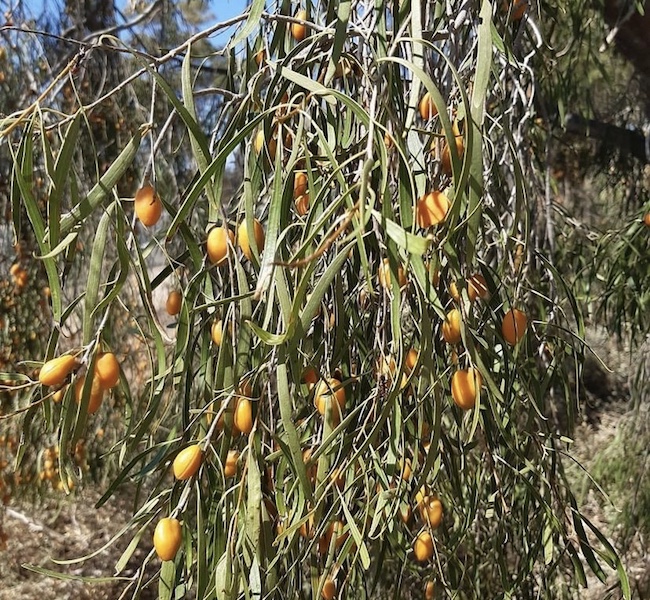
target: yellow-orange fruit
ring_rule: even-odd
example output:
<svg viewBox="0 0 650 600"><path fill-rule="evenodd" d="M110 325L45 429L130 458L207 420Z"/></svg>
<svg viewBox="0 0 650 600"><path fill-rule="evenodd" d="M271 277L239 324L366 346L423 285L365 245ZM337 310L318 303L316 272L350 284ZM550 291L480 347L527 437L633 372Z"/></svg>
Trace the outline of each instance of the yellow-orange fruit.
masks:
<svg viewBox="0 0 650 600"><path fill-rule="evenodd" d="M325 581L323 585L321 595L324 600L332 600L335 598L337 590L335 581L328 577Z"/></svg>
<svg viewBox="0 0 650 600"><path fill-rule="evenodd" d="M319 378L319 374L313 366L309 365L302 371L301 377L301 382L305 383L309 386L313 386L318 382Z"/></svg>
<svg viewBox="0 0 650 600"><path fill-rule="evenodd" d="M97 412L102 404L104 390L99 379L100 378L93 377L91 386L90 397L88 407L88 413L93 414ZM77 379L74 387L75 399L78 405L80 404L83 397L83 390L85 382L85 376Z"/></svg>
<svg viewBox="0 0 650 600"><path fill-rule="evenodd" d="M505 14L510 13L510 20L514 22L522 19L529 6L528 0L512 0L510 3L508 0L504 0L501 4L501 11Z"/></svg>
<svg viewBox="0 0 650 600"><path fill-rule="evenodd" d="M416 366L419 354L417 350L411 347L407 353L405 359L405 369L408 374L410 374Z"/></svg>
<svg viewBox="0 0 650 600"><path fill-rule="evenodd" d="M434 599L435 589L435 585L433 581L428 581L425 586L425 595L424 593L425 600L432 600Z"/></svg>
<svg viewBox="0 0 650 600"><path fill-rule="evenodd" d="M172 290L169 294L166 301L166 310L169 315L174 316L180 313L182 302L182 297L181 293L177 290Z"/></svg>
<svg viewBox="0 0 650 600"><path fill-rule="evenodd" d="M445 219L450 208L450 202L447 196L442 191L434 191L421 197L417 202L416 213L418 225L423 228L431 227L442 223Z"/></svg>
<svg viewBox="0 0 650 600"><path fill-rule="evenodd" d="M59 403L63 400L65 393L66 389L67 388L63 387L53 394L52 399L53 403Z"/></svg>
<svg viewBox="0 0 650 600"><path fill-rule="evenodd" d="M475 368L470 368L456 371L452 377L451 388L452 397L457 406L464 410L468 410L474 407L482 386L482 376Z"/></svg>
<svg viewBox="0 0 650 600"><path fill-rule="evenodd" d="M173 560L181 546L182 540L182 530L180 522L174 518L163 518L157 523L153 537L153 542L155 550L159 558L164 561Z"/></svg>
<svg viewBox="0 0 650 600"><path fill-rule="evenodd" d="M223 332L223 323L221 319L218 319L213 322L211 329L211 338L213 342L216 346L220 346L222 342Z"/></svg>
<svg viewBox="0 0 650 600"><path fill-rule="evenodd" d="M386 150L391 150L391 149L393 145L393 139L390 133L386 132L384 136L384 143Z"/></svg>
<svg viewBox="0 0 650 600"><path fill-rule="evenodd" d="M410 506L406 503L402 503L399 508L398 511L399 516L403 523L408 524L412 517L412 510Z"/></svg>
<svg viewBox="0 0 650 600"><path fill-rule="evenodd" d="M224 474L226 478L233 477L237 472L237 463L239 459L239 452L235 450L230 450L227 455L226 462L224 466Z"/></svg>
<svg viewBox="0 0 650 600"><path fill-rule="evenodd" d="M346 393L339 380L331 377L329 380L321 380L317 385L314 398L314 404L320 414L324 416L330 411L332 415L332 419L336 424L340 420L340 416L345 406L346 398Z"/></svg>
<svg viewBox="0 0 650 600"><path fill-rule="evenodd" d="M72 355L64 355L50 360L45 363L40 370L39 375L39 382L44 385L49 386L62 384L71 371L77 366L77 360Z"/></svg>
<svg viewBox="0 0 650 600"><path fill-rule="evenodd" d="M484 277L480 274L473 274L468 281L468 294L470 301L474 302L477 298L486 299L489 297L489 292L487 283Z"/></svg>
<svg viewBox="0 0 650 600"><path fill-rule="evenodd" d="M181 450L175 458L173 464L173 473L177 480L186 480L194 476L201 466L203 455L199 444L195 444Z"/></svg>
<svg viewBox="0 0 650 600"><path fill-rule="evenodd" d="M450 285L449 288L449 292L452 298L455 302L460 302L461 294L458 288L457 282L453 281Z"/></svg>
<svg viewBox="0 0 650 600"><path fill-rule="evenodd" d="M441 156L441 161L443 172L447 175L452 175L452 163L449 145L445 142ZM455 140L456 148L459 158L463 158L464 148L464 143L462 135L455 134ZM454 126L455 131L458 131L457 126Z"/></svg>
<svg viewBox="0 0 650 600"><path fill-rule="evenodd" d="M650 227L650 212L644 215L643 221L646 227Z"/></svg>
<svg viewBox="0 0 650 600"><path fill-rule="evenodd" d="M386 289L390 289L391 283L391 276L389 259L384 258L378 270L378 277L381 286ZM407 285L408 281L401 265L398 268L398 280L400 288L402 288Z"/></svg>
<svg viewBox="0 0 650 600"><path fill-rule="evenodd" d="M105 389L110 389L115 387L119 380L120 366L115 355L111 352L107 352L100 355L96 360L94 369L95 377L99 379L101 386Z"/></svg>
<svg viewBox="0 0 650 600"><path fill-rule="evenodd" d="M401 476L404 481L409 481L410 478L412 473L411 458L406 458L401 469Z"/></svg>
<svg viewBox="0 0 650 600"><path fill-rule="evenodd" d="M293 37L296 41L300 41L304 40L307 35L308 29L306 25L297 23L291 23L291 33ZM301 20L305 21L307 18L307 14L305 10L301 9L296 13L295 18Z"/></svg>
<svg viewBox="0 0 650 600"><path fill-rule="evenodd" d="M527 318L524 312L512 307L505 315L502 322L502 335L507 343L513 346L517 344L524 336L527 328Z"/></svg>
<svg viewBox="0 0 650 600"><path fill-rule="evenodd" d="M307 193L308 189L308 178L305 172L296 172L294 179L294 185L293 196L295 200Z"/></svg>
<svg viewBox="0 0 650 600"><path fill-rule="evenodd" d="M259 66L266 60L266 51L263 49L261 49L257 52L256 52L254 56L256 64Z"/></svg>
<svg viewBox="0 0 650 600"><path fill-rule="evenodd" d="M137 190L134 200L134 207L136 216L144 225L149 227L155 225L159 220L161 216L163 207L160 199L152 186L147 185Z"/></svg>
<svg viewBox="0 0 650 600"><path fill-rule="evenodd" d="M438 114L438 111L429 92L426 92L420 101L419 106L419 110L421 118L426 121L434 117Z"/></svg>
<svg viewBox="0 0 650 600"><path fill-rule="evenodd" d="M248 398L240 397L237 400L233 416L233 422L235 427L243 434L249 434L252 430L253 426L252 403Z"/></svg>
<svg viewBox="0 0 650 600"><path fill-rule="evenodd" d="M211 263L220 266L226 263L230 249L228 246L234 244L234 232L229 228L222 226L212 228L208 234L206 246L208 257Z"/></svg>
<svg viewBox="0 0 650 600"><path fill-rule="evenodd" d="M305 216L309 212L310 200L309 194L305 193L296 198L295 203L296 212L301 216Z"/></svg>
<svg viewBox="0 0 650 600"><path fill-rule="evenodd" d="M450 344L455 344L461 341L461 312L457 309L452 309L447 315L445 320L442 325L442 334L445 341Z"/></svg>
<svg viewBox="0 0 650 600"><path fill-rule="evenodd" d="M262 155L266 142L265 134L263 129L259 129L257 133L254 140L254 148L257 155L260 156ZM271 161L274 161L276 156L277 144L275 137L271 137L271 138L268 142L267 148Z"/></svg>
<svg viewBox="0 0 650 600"><path fill-rule="evenodd" d="M237 241L244 255L250 260L252 260L253 254L250 243L248 230L245 221L239 225L237 236ZM253 223L253 231L255 244L259 254L264 246L265 236L264 229L259 221L256 218Z"/></svg>
<svg viewBox="0 0 650 600"><path fill-rule="evenodd" d="M425 497L423 502L419 508L423 519L427 524L430 527L434 529L438 528L442 521L444 509L441 501L436 495Z"/></svg>
<svg viewBox="0 0 650 600"><path fill-rule="evenodd" d="M413 547L415 558L420 562L425 562L429 560L433 557L434 549L432 537L428 531L422 531L417 537L414 543L414 547Z"/></svg>

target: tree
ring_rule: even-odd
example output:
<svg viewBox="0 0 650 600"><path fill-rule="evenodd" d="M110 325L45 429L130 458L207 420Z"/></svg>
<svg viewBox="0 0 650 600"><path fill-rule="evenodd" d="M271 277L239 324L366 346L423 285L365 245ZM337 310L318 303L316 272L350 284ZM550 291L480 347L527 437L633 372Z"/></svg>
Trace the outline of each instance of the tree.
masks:
<svg viewBox="0 0 650 600"><path fill-rule="evenodd" d="M72 450L92 417L88 409L102 401L123 416L115 478L98 505L102 505L126 480L136 483L147 497L135 510L129 534L136 542L156 526L160 597L191 591L197 598L274 597L382 597L435 580L437 588L454 597L573 597L588 568L604 580L602 561L617 571L622 595L631 597L626 575L612 544L582 513L565 472L565 453L579 407L574 390L585 352L583 315L555 246L555 218L540 152L549 147L556 104L563 94L556 72L539 67L552 52L542 45L543 25L560 26L562 5L489 4L457 6L423 3L421 14L408 3L323 3L295 13L288 1L268 13L258 0L235 23L241 25L225 50L213 50L205 41L225 25L218 24L159 54L137 48L141 38L102 38L91 50L112 57L122 54L125 77L113 90L130 94L144 107L129 123L129 138L83 193L70 157L81 158L77 145L97 107L89 101L66 110L25 110L6 117L0 127L13 158L12 181L31 223L51 288L53 328L43 360L71 353L79 362L59 383L70 382L61 404L51 403L57 386L42 385L28 374L4 373L28 424L38 419L57 434L62 482L78 476ZM122 369L119 385L109 394L95 368L127 330L146 350L146 368ZM84 272L82 293L69 298L60 276L65 257L91 222L90 247L74 253ZM37 205L30 186L36 164L50 181L48 207ZM129 169L142 169L134 206L116 191ZM244 178L231 196L224 193L228 164L240 159ZM171 331L153 300L155 292L170 289ZM157 210L161 201L166 215L146 228L138 206ZM81 324L78 339L62 340L59 331L75 319ZM150 255L161 249L164 266L153 274ZM143 584L140 572L129 587L135 597ZM207 83L216 71L222 76L218 86Z"/></svg>

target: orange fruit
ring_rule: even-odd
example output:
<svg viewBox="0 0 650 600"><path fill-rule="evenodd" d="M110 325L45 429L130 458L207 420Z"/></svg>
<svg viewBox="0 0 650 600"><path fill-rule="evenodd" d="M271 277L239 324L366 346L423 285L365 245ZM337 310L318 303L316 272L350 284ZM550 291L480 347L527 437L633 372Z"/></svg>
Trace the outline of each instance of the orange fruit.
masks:
<svg viewBox="0 0 650 600"><path fill-rule="evenodd" d="M297 23L291 23L291 33L294 39L299 42L305 39L307 35L308 29L306 25ZM305 21L307 18L307 14L305 10L301 9L296 13L295 18L301 20Z"/></svg>
<svg viewBox="0 0 650 600"><path fill-rule="evenodd" d="M332 415L332 419L335 423L339 422L341 414L345 406L346 398L346 393L339 380L331 377L329 380L321 380L316 387L314 399L314 404L320 414L324 416L330 411Z"/></svg>
<svg viewBox="0 0 650 600"><path fill-rule="evenodd" d="M425 562L429 560L433 557L434 550L432 537L428 531L422 531L417 537L414 543L414 547L413 547L415 558L420 562Z"/></svg>
<svg viewBox="0 0 650 600"><path fill-rule="evenodd" d="M50 360L45 363L40 370L39 375L39 382L44 385L49 386L62 384L72 370L77 366L77 362L76 358L70 355L64 355Z"/></svg>
<svg viewBox="0 0 650 600"><path fill-rule="evenodd" d="M64 397L66 389L67 388L63 387L53 394L52 399L53 403L58 403L62 401Z"/></svg>
<svg viewBox="0 0 650 600"><path fill-rule="evenodd" d="M461 296L461 294L459 290L458 291L458 286L456 281L454 281L450 284L449 288L449 292L452 298L456 303L460 302Z"/></svg>
<svg viewBox="0 0 650 600"><path fill-rule="evenodd" d="M412 372L416 365L418 360L419 354L417 350L412 347L407 353L405 359L405 369L408 374Z"/></svg>
<svg viewBox="0 0 650 600"><path fill-rule="evenodd" d="M250 243L248 230L245 221L240 224L237 233L237 241L244 255L250 260L252 260L253 254ZM259 221L256 218L253 223L253 231L255 244L257 248L258 253L260 253L264 245L265 237L264 229Z"/></svg>
<svg viewBox="0 0 650 600"><path fill-rule="evenodd" d="M386 132L384 136L384 144L386 148L386 150L391 150L391 149L393 145L393 139L390 133Z"/></svg>
<svg viewBox="0 0 650 600"><path fill-rule="evenodd" d="M211 328L211 338L213 342L216 346L220 346L222 342L223 328L223 323L221 319L216 319Z"/></svg>
<svg viewBox="0 0 650 600"><path fill-rule="evenodd" d="M295 174L294 181L294 187L293 196L295 200L307 193L308 189L308 178L305 172L299 172Z"/></svg>
<svg viewBox="0 0 650 600"><path fill-rule="evenodd" d="M407 458L404 462L402 467L401 465L401 461L400 460L401 472L401 477L403 480L408 482L412 474L411 459Z"/></svg>
<svg viewBox="0 0 650 600"><path fill-rule="evenodd" d="M266 59L266 52L264 49L260 49L259 51L255 53L254 58L257 65L260 66Z"/></svg>
<svg viewBox="0 0 650 600"><path fill-rule="evenodd" d="M159 558L164 561L173 560L181 546L182 540L182 530L180 522L176 519L167 517L162 519L158 522L154 531L153 542L155 550Z"/></svg>
<svg viewBox="0 0 650 600"><path fill-rule="evenodd" d="M425 586L425 600L434 600L435 589L435 585L433 581L428 581Z"/></svg>
<svg viewBox="0 0 650 600"><path fill-rule="evenodd" d="M501 11L505 14L510 13L510 20L514 22L522 19L524 15L528 8L528 0L513 0L509 3L508 0L504 0L501 4Z"/></svg>
<svg viewBox="0 0 650 600"><path fill-rule="evenodd" d="M115 356L112 352L107 352L101 354L97 359L95 363L94 376L99 379L101 386L105 389L110 389L115 387L119 380L120 366Z"/></svg>
<svg viewBox="0 0 650 600"><path fill-rule="evenodd" d="M134 207L136 216L145 226L150 227L156 224L159 220L161 216L163 207L160 199L156 193L153 187L149 185L146 185L137 191L134 200Z"/></svg>
<svg viewBox="0 0 650 600"><path fill-rule="evenodd" d="M650 212L649 212L644 215L643 221L646 227L650 227Z"/></svg>
<svg viewBox="0 0 650 600"><path fill-rule="evenodd" d="M169 315L174 316L180 313L182 302L182 297L181 293L177 290L172 290L169 294L166 301L166 310Z"/></svg>
<svg viewBox="0 0 650 600"><path fill-rule="evenodd" d="M323 585L321 595L324 600L333 600L336 596L337 589L335 581L328 577L327 577Z"/></svg>
<svg viewBox="0 0 650 600"><path fill-rule="evenodd" d="M450 208L450 202L447 196L442 191L434 191L423 196L418 200L416 208L416 214L418 225L422 228L426 228L440 224L444 221Z"/></svg>
<svg viewBox="0 0 650 600"><path fill-rule="evenodd" d="M390 289L391 283L391 276L389 259L384 258L378 270L378 276L380 284L384 289ZM398 268L398 280L400 288L406 287L408 281L403 269L400 265Z"/></svg>
<svg viewBox="0 0 650 600"><path fill-rule="evenodd" d="M468 295L471 302L474 302L477 298L486 299L489 297L489 292L486 280L481 274L477 273L477 274L472 275L468 281Z"/></svg>
<svg viewBox="0 0 650 600"><path fill-rule="evenodd" d="M234 244L234 233L229 227L222 226L212 228L208 234L206 246L208 257L211 263L220 266L226 263L229 253L229 245Z"/></svg>
<svg viewBox="0 0 650 600"><path fill-rule="evenodd" d="M95 414L99 409L103 400L104 390L98 377L94 377L91 386L90 397L88 407L88 414ZM76 380L74 388L74 393L77 404L81 403L83 396L83 390L86 376L84 375Z"/></svg>
<svg viewBox="0 0 650 600"><path fill-rule="evenodd" d="M229 450L224 467L224 474L226 478L233 477L237 472L237 465L239 458L239 452L235 450Z"/></svg>
<svg viewBox="0 0 650 600"><path fill-rule="evenodd" d="M173 462L173 472L176 479L181 480L186 480L194 476L201 466L203 455L199 444L195 444L185 448L178 453Z"/></svg>
<svg viewBox="0 0 650 600"><path fill-rule="evenodd" d="M428 526L434 529L438 528L442 521L444 509L442 503L438 497L434 495L425 497L423 502L420 506L420 512L424 521L426 522Z"/></svg>
<svg viewBox="0 0 650 600"><path fill-rule="evenodd" d="M233 418L234 425L242 434L249 434L252 430L253 426L252 403L247 397L239 397L236 402Z"/></svg>
<svg viewBox="0 0 650 600"><path fill-rule="evenodd" d="M438 110L433 101L430 93L427 91L421 99L419 105L419 110L421 118L425 121L427 121L434 117L438 114Z"/></svg>
<svg viewBox="0 0 650 600"><path fill-rule="evenodd" d="M310 194L306 193L301 195L295 200L294 205L295 203L296 212L301 216L305 216L309 211L309 206L310 200L309 195Z"/></svg>
<svg viewBox="0 0 650 600"><path fill-rule="evenodd" d="M482 376L475 368L470 368L456 371L452 377L451 388L452 397L457 406L464 410L468 410L474 407L482 386Z"/></svg>
<svg viewBox="0 0 650 600"><path fill-rule="evenodd" d="M506 342L512 346L514 346L524 337L527 326L527 318L524 312L512 307L505 315L502 322L502 334Z"/></svg>
<svg viewBox="0 0 650 600"><path fill-rule="evenodd" d="M301 382L305 383L309 386L313 386L318 382L319 378L318 373L314 367L309 364L303 371L301 375Z"/></svg>
<svg viewBox="0 0 650 600"><path fill-rule="evenodd" d="M447 315L442 325L442 334L445 341L450 344L455 344L461 341L461 312L457 309L452 309Z"/></svg>
<svg viewBox="0 0 650 600"><path fill-rule="evenodd" d="M443 172L448 175L452 175L452 164L450 148L447 142L445 142L441 156L441 160ZM464 152L464 143L462 133L461 135L456 122L453 126L454 137L458 156L462 159Z"/></svg>

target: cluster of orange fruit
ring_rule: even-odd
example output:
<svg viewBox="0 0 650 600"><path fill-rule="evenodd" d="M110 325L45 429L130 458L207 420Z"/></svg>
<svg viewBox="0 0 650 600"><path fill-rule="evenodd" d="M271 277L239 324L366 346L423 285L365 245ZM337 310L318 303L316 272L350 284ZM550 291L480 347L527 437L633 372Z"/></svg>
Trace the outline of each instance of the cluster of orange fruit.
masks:
<svg viewBox="0 0 650 600"><path fill-rule="evenodd" d="M90 389L90 397L88 407L88 411L91 415L98 411L102 403L105 392L117 386L120 374L120 366L118 360L112 352L99 353L96 359ZM69 375L80 366L76 356L66 354L45 362L39 373L39 382L45 386L58 387L52 397L55 403L61 402L65 394L64 385ZM76 402L81 404L87 373L75 378L73 391Z"/></svg>

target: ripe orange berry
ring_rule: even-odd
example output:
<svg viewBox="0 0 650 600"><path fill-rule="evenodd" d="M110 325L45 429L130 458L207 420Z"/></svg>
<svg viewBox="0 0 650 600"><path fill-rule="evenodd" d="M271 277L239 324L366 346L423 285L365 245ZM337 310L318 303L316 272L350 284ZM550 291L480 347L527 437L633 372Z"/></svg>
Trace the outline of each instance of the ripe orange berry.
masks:
<svg viewBox="0 0 650 600"><path fill-rule="evenodd" d="M327 380L321 380L316 387L314 398L314 404L320 414L324 416L329 412L331 413L333 422L338 423L346 401L346 393L340 381L334 378Z"/></svg>
<svg viewBox="0 0 650 600"><path fill-rule="evenodd" d="M502 334L506 342L512 346L514 346L524 337L527 326L527 318L524 312L512 307L505 315L502 322Z"/></svg>
<svg viewBox="0 0 650 600"><path fill-rule="evenodd" d="M77 362L76 358L70 355L64 355L47 361L40 370L39 375L39 382L44 385L49 386L62 384L71 371L77 366Z"/></svg>
<svg viewBox="0 0 650 600"><path fill-rule="evenodd" d="M460 302L461 294L459 290L458 291L458 286L456 281L454 281L450 284L449 288L449 292L452 298L456 303Z"/></svg>
<svg viewBox="0 0 650 600"><path fill-rule="evenodd" d="M178 453L173 462L173 473L177 480L186 480L194 476L200 468L203 458L203 454L199 444L195 444L185 448Z"/></svg>
<svg viewBox="0 0 650 600"><path fill-rule="evenodd" d="M174 316L180 313L182 302L182 297L181 293L177 290L170 291L166 301L166 310L169 315Z"/></svg>
<svg viewBox="0 0 650 600"><path fill-rule="evenodd" d="M324 600L332 600L335 598L337 590L336 588L336 584L329 576L325 581L323 585L321 595Z"/></svg>
<svg viewBox="0 0 650 600"><path fill-rule="evenodd" d="M309 211L310 198L308 193L304 193L306 194L301 195L295 200L295 204L296 212L301 216L305 216Z"/></svg>
<svg viewBox="0 0 650 600"><path fill-rule="evenodd" d="M378 272L378 276L380 284L384 289L390 289L391 285L391 276L389 259L384 258L380 266ZM398 280L400 288L407 286L408 281L401 265L398 268Z"/></svg>
<svg viewBox="0 0 650 600"><path fill-rule="evenodd" d="M452 309L447 315L442 327L442 334L445 341L450 344L455 344L461 341L461 312L457 309Z"/></svg>
<svg viewBox="0 0 650 600"><path fill-rule="evenodd" d="M313 366L309 365L303 370L301 377L301 382L305 383L309 386L313 386L318 382L319 378L319 374Z"/></svg>
<svg viewBox="0 0 650 600"><path fill-rule="evenodd" d="M426 497L420 507L420 512L424 521L426 522L428 526L434 529L438 528L442 521L443 515L443 507L442 503L438 497L434 495Z"/></svg>
<svg viewBox="0 0 650 600"><path fill-rule="evenodd" d="M102 403L104 390L98 377L93 377L91 386L90 397L88 407L88 413L93 414L98 411ZM74 388L74 393L77 404L81 403L83 396L83 390L86 376L84 375L76 380Z"/></svg>
<svg viewBox="0 0 650 600"><path fill-rule="evenodd" d="M650 212L649 212L644 215L643 221L646 227L650 227Z"/></svg>
<svg viewBox="0 0 650 600"><path fill-rule="evenodd" d="M419 105L419 110L421 118L425 121L427 121L434 117L438 114L437 108L434 103L430 93L427 91L421 99Z"/></svg>
<svg viewBox="0 0 650 600"><path fill-rule="evenodd" d="M293 196L295 200L307 193L308 189L308 178L305 172L296 172L294 179L294 187Z"/></svg>
<svg viewBox="0 0 650 600"><path fill-rule="evenodd" d="M240 224L237 233L237 241L244 255L250 260L252 260L253 254L250 243L249 233L245 221ZM255 244L257 248L258 253L260 253L264 245L265 237L264 229L259 221L256 218L253 223L253 231Z"/></svg>
<svg viewBox="0 0 650 600"><path fill-rule="evenodd" d="M429 560L433 557L434 550L432 537L428 531L422 531L415 540L413 549L416 560L420 562L425 562Z"/></svg>
<svg viewBox="0 0 650 600"><path fill-rule="evenodd" d="M119 380L120 366L115 356L111 351L100 355L95 362L95 377L99 379L101 386L105 389L110 389L115 387Z"/></svg>
<svg viewBox="0 0 650 600"><path fill-rule="evenodd" d="M425 586L425 600L434 600L435 589L435 585L433 581L428 581Z"/></svg>
<svg viewBox="0 0 650 600"><path fill-rule="evenodd" d="M452 164L450 148L447 142L445 142L441 156L441 160L443 172L448 175L452 175ZM464 140L456 122L453 122L453 130L457 153L460 159L462 158L464 153Z"/></svg>
<svg viewBox="0 0 650 600"><path fill-rule="evenodd" d="M233 418L234 425L242 434L249 434L252 430L253 426L252 403L247 397L239 397L236 402Z"/></svg>
<svg viewBox="0 0 650 600"><path fill-rule="evenodd" d="M291 33L294 39L299 42L305 39L307 35L308 29L306 25L297 23L291 23ZM305 10L301 9L296 13L295 18L301 20L305 21L307 18L307 14Z"/></svg>
<svg viewBox="0 0 650 600"><path fill-rule="evenodd" d="M208 257L211 263L220 266L226 263L230 250L229 245L234 244L234 233L229 227L222 226L212 228L208 234L206 246Z"/></svg>
<svg viewBox="0 0 650 600"><path fill-rule="evenodd" d="M226 478L233 477L237 472L237 465L239 458L239 452L235 450L229 450L224 467L224 474Z"/></svg>
<svg viewBox="0 0 650 600"><path fill-rule="evenodd" d="M513 0L510 2L507 0L503 0L501 5L501 9L502 13L506 14L510 11L510 20L514 22L522 19L524 15L528 8L528 0Z"/></svg>
<svg viewBox="0 0 650 600"><path fill-rule="evenodd" d="M164 561L173 560L181 546L182 540L182 530L180 522L174 518L163 518L157 523L153 537L153 542L155 550L159 558Z"/></svg>
<svg viewBox="0 0 650 600"><path fill-rule="evenodd" d="M407 353L405 359L405 369L408 375L412 372L417 363L419 355L418 351L414 348L411 348Z"/></svg>
<svg viewBox="0 0 650 600"><path fill-rule="evenodd" d="M156 224L159 220L161 216L163 207L160 199L156 193L153 187L149 185L146 185L137 191L134 200L134 207L136 216L145 226L150 227Z"/></svg>
<svg viewBox="0 0 650 600"><path fill-rule="evenodd" d="M470 368L456 371L452 377L451 388L452 397L457 406L464 410L468 410L474 407L482 386L482 376L475 368Z"/></svg>
<svg viewBox="0 0 650 600"><path fill-rule="evenodd" d="M477 274L472 275L468 281L468 293L470 301L473 302L478 298L485 299L489 298L489 292L487 283L485 279L482 275L477 273Z"/></svg>
<svg viewBox="0 0 650 600"><path fill-rule="evenodd" d="M422 228L428 228L442 223L445 219L450 208L450 202L447 196L442 191L434 191L423 196L417 201L416 214L418 225Z"/></svg>

